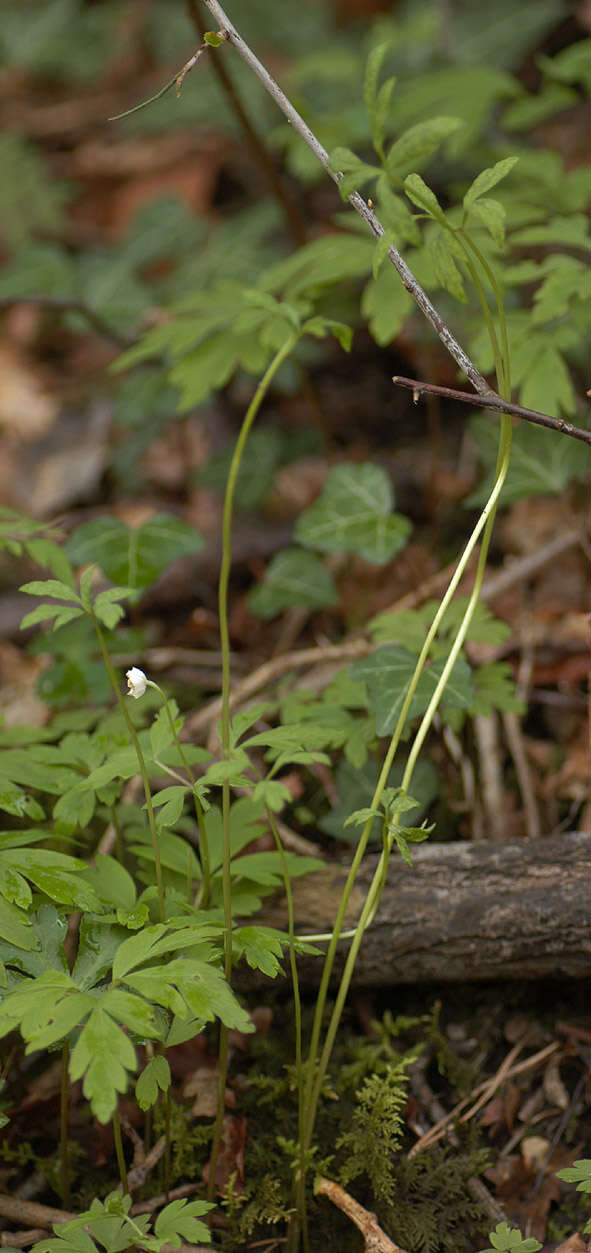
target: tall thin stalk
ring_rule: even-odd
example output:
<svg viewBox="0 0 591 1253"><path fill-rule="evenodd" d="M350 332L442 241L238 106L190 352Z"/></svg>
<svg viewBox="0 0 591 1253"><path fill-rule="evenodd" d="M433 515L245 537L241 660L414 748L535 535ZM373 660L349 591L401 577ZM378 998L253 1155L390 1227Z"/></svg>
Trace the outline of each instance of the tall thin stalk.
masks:
<svg viewBox="0 0 591 1253"><path fill-rule="evenodd" d="M300 331L293 331L275 355L257 386L243 421L231 462L225 493L222 526L222 553L218 589L220 639L222 656L221 744L224 757L229 759L231 746L230 705L231 688L229 623L228 618L228 594L232 555L232 521L236 483L246 442L263 400L276 373L299 339ZM232 912L231 889L230 800L230 783L226 780L222 786L222 818L223 852L222 876L224 923L224 968L226 980L231 982L232 966ZM212 1201L215 1194L215 1176L223 1129L228 1053L228 1028L222 1023L220 1027L218 1062L217 1106L209 1166L208 1199Z"/></svg>

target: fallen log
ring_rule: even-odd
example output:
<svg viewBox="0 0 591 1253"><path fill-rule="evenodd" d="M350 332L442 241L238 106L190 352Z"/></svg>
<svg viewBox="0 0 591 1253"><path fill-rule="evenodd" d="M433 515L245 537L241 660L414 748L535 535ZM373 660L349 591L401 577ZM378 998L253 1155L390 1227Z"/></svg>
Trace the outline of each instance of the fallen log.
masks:
<svg viewBox="0 0 591 1253"><path fill-rule="evenodd" d="M428 844L412 848L412 870L394 852L378 912L361 945L353 983L365 987L402 983L504 979L579 978L591 975L591 833L580 832L516 844L468 843ZM331 931L348 867L332 865L293 884L297 934L314 934ZM364 860L351 898L346 927L355 925L378 859L372 854ZM317 985L322 969L321 958L303 958L297 961L303 983ZM266 906L263 922L286 929L286 915L283 901ZM340 943L333 978L341 973L350 941ZM250 974L240 981L241 987L254 986Z"/></svg>

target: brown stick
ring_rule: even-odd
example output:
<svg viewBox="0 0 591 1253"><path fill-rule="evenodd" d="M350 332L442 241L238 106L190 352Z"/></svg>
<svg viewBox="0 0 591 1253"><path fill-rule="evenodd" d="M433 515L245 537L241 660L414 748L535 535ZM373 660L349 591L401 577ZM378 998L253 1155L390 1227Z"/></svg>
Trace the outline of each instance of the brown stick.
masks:
<svg viewBox="0 0 591 1253"><path fill-rule="evenodd" d="M366 1210L336 1183L320 1176L315 1183L315 1193L326 1197L349 1218L358 1228L364 1239L365 1253L406 1253L399 1245L394 1244L378 1225L376 1215Z"/></svg>
<svg viewBox="0 0 591 1253"><path fill-rule="evenodd" d="M591 976L591 917L588 906L588 885L591 872L591 833L577 833L506 845L457 843L422 845L412 849L412 870L393 854L378 914L363 940L357 963L354 983L364 987L424 982L565 977L581 978ZM299 934L330 933L348 866L332 865L293 884L295 914ZM364 861L353 894L345 926L354 927L375 869L376 858L373 854ZM317 958L302 959L300 970L302 981L312 986L319 981L322 964ZM264 910L264 921L285 928L285 907L281 902ZM347 954L347 940L340 945L334 975L338 979ZM250 975L240 975L245 985L252 986Z"/></svg>
<svg viewBox="0 0 591 1253"><path fill-rule="evenodd" d="M432 394L459 401L473 406L511 414L535 424L585 442L591 445L591 431L577 427L564 419L552 417L548 415L504 400L492 391L487 395L477 395L459 390L423 382L400 376L393 376L392 380L395 384L412 390L415 405L423 394Z"/></svg>

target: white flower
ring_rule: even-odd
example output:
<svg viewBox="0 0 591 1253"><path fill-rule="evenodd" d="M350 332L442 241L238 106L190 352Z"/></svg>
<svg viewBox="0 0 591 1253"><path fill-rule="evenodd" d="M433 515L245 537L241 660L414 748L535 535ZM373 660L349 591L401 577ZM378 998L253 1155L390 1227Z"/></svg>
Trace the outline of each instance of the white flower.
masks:
<svg viewBox="0 0 591 1253"><path fill-rule="evenodd" d="M128 689L128 695L138 699L144 695L148 682L145 673L137 667L132 667L126 674Z"/></svg>

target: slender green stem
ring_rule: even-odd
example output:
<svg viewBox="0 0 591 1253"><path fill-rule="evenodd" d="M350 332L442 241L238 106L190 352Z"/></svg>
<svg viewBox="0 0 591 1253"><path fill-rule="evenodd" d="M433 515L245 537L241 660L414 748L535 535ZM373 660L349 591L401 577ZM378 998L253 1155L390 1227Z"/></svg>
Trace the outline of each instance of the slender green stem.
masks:
<svg viewBox="0 0 591 1253"><path fill-rule="evenodd" d="M106 646L103 633L96 617L92 614L92 620L106 668L122 714L138 759L138 765L143 784L149 826L151 834L154 856L159 905L160 921L164 922L165 916L164 884L156 825L149 780L145 762L138 735L131 719L119 686Z"/></svg>
<svg viewBox="0 0 591 1253"><path fill-rule="evenodd" d="M272 380L283 362L293 349L301 334L295 330L287 338L272 360L258 384L245 416L234 451L228 476L224 501L222 528L222 554L218 590L220 640L222 656L222 679L221 740L224 757L229 758L231 746L230 700L231 690L230 655L230 641L228 617L228 594L232 555L232 524L235 489L243 453L249 434ZM230 785L226 780L222 787L223 860L222 875L224 922L224 969L227 982L231 981L232 965L231 846L230 841ZM228 1032L223 1022L220 1027L217 1108L209 1167L208 1197L211 1201L215 1194L215 1179L217 1162L223 1129L228 1051Z"/></svg>
<svg viewBox="0 0 591 1253"><path fill-rule="evenodd" d="M507 327L502 295L497 278L493 269L489 264L487 259L463 227L458 233L462 242L471 249L488 278L492 290L495 296L499 317L499 322L501 334L501 349L504 366L503 377L498 377L498 391L506 400L510 400L511 393L510 380L510 353Z"/></svg>
<svg viewBox="0 0 591 1253"><path fill-rule="evenodd" d="M164 1166L164 1191L166 1202L170 1199L171 1167L171 1095L169 1087L164 1095L165 1111L165 1143Z"/></svg>
<svg viewBox="0 0 591 1253"><path fill-rule="evenodd" d="M126 1165L123 1150L119 1112L117 1107L113 1114L112 1124L115 1148L121 1183L124 1195L128 1193L128 1183Z"/></svg>
<svg viewBox="0 0 591 1253"><path fill-rule="evenodd" d="M60 1114L60 1183L62 1204L65 1209L70 1209L70 1183L68 1149L68 1107L69 1085L68 1065L69 1061L69 1043L66 1039L62 1047L61 1056Z"/></svg>
<svg viewBox="0 0 591 1253"><path fill-rule="evenodd" d="M202 879L199 903L202 908L206 908L209 902L211 887L211 878L209 848L203 808L200 800L194 789L195 777L182 746L167 698L161 688L153 680L148 680L147 685L157 690L162 699L175 745L183 765L191 781L193 801L199 832L199 839L202 874Z"/></svg>
<svg viewBox="0 0 591 1253"><path fill-rule="evenodd" d="M303 1126L305 1108L304 1103L305 1093L302 1045L302 1025L301 1000L295 948L295 917L292 886L282 841L272 812L267 809L267 817L281 861L283 882L286 898L288 918L288 946L293 995L295 1038L295 1071L298 1100L298 1126ZM301 1189L305 1187L305 1172L301 1141L298 1147L300 1155L297 1174L293 1187L294 1214L290 1222L287 1243L287 1253L297 1253L301 1234L306 1248L308 1240L307 1233L306 1212Z"/></svg>
<svg viewBox="0 0 591 1253"><path fill-rule="evenodd" d="M109 807L110 811L111 821L115 838L115 847L117 859L123 867L125 864L125 853L119 817L116 806L114 804Z"/></svg>
<svg viewBox="0 0 591 1253"><path fill-rule="evenodd" d="M398 747L410 704L439 625L456 590L470 556L482 532L483 536L473 591L442 674L415 737L402 780L402 789L408 790L417 758L466 636L480 593L498 500L509 465L512 434L510 415L502 415L496 479L489 498L466 546L423 645L388 751L384 760L371 805L372 810L378 807ZM316 1064L324 1008L338 942L342 933L342 924L359 865L366 849L371 826L369 821L364 828L343 892L323 970L316 1008L307 1069L304 1124L300 1124L300 1161L304 1163L311 1144L319 1098L363 936L375 915L386 878L388 861L393 837L389 837L372 880L348 955L319 1059ZM478 274L470 256L466 255L466 262L476 287L494 352L499 392L510 398L510 365L507 331L500 290L493 273L474 245L474 249L487 274L497 300L502 338L502 350L499 346L493 321ZM299 1210L305 1205L303 1185L299 1197ZM393 814L393 824L400 815Z"/></svg>

